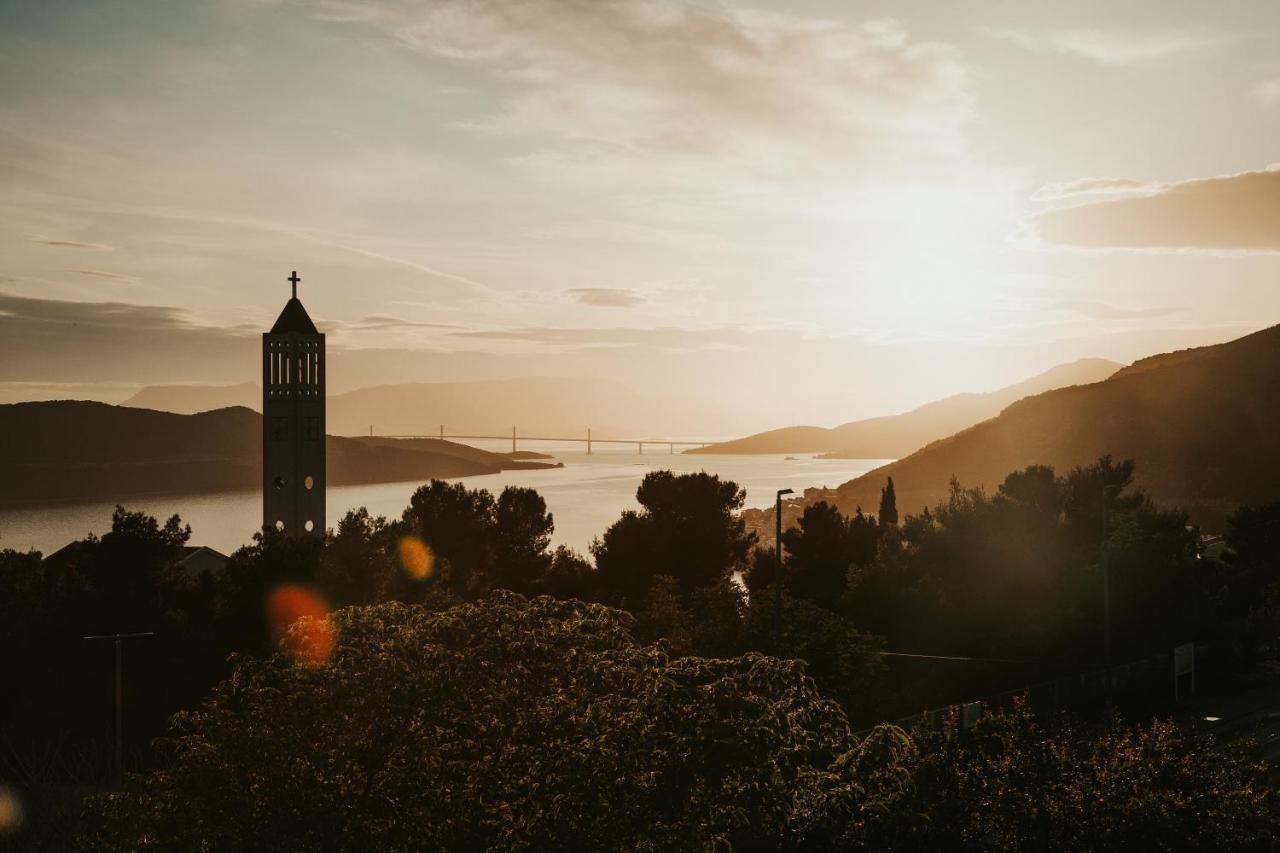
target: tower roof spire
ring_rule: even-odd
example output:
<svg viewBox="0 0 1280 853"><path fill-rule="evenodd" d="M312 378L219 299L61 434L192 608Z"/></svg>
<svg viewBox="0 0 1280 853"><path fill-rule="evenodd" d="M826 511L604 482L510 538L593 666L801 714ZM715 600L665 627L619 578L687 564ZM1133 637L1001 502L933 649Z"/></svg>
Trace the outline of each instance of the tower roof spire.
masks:
<svg viewBox="0 0 1280 853"><path fill-rule="evenodd" d="M287 303L271 329L269 334L281 334L296 333L313 335L320 334L297 296L297 284L301 280L295 269L287 279L292 285L292 296Z"/></svg>

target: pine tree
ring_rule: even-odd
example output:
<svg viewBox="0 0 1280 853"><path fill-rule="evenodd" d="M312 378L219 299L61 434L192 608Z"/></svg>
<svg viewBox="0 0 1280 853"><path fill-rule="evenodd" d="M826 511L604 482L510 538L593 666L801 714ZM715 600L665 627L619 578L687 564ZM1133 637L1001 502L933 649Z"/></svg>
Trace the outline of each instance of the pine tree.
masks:
<svg viewBox="0 0 1280 853"><path fill-rule="evenodd" d="M893 480L889 477L886 485L882 490L878 517L880 524L896 525L898 521L898 512L896 506L896 498Z"/></svg>

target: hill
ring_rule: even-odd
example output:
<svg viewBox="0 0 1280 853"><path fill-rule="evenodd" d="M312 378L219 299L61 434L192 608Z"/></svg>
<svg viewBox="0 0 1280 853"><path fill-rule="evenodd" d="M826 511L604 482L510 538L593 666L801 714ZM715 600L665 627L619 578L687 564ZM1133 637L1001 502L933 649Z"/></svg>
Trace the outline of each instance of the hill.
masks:
<svg viewBox="0 0 1280 853"><path fill-rule="evenodd" d="M261 415L246 408L236 407L186 415L83 401L57 401L0 405L0 504L12 506L59 502L123 499L146 494L185 493L259 489L261 484ZM440 440L415 442L328 436L325 448L329 485L403 481L493 473L506 469L551 466Z"/></svg>
<svg viewBox="0 0 1280 853"><path fill-rule="evenodd" d="M584 436L589 426L597 437L701 434L723 430L727 420L715 407L698 401L648 397L617 381L592 377L528 377L511 379L387 384L328 395L328 428L338 435L367 435L371 426L378 435L428 435L436 433L442 423L452 433L507 434L514 423L525 434ZM195 385L148 386L120 405L187 414L238 405L257 410L261 407L261 387L255 383L221 386Z"/></svg>
<svg viewBox="0 0 1280 853"><path fill-rule="evenodd" d="M905 413L850 422L833 428L802 426L777 429L687 452L726 454L823 453L825 458L851 458L868 459L899 458L929 443L991 417L1016 400L1056 388L1097 382L1113 374L1122 365L1102 359L1083 359L1058 366L1022 382L987 393L962 393L929 403Z"/></svg>
<svg viewBox="0 0 1280 853"><path fill-rule="evenodd" d="M1040 462L1062 471L1094 461L1105 454L1137 461L1136 483L1164 503L1177 505L1209 517L1241 504L1258 504L1280 499L1280 394L1280 325L1231 342L1149 357L1120 370L1105 381L1045 392L1011 404L998 415L838 487L838 503L844 508L876 508L885 477L894 477L899 512L915 512L944 498L953 474L965 486L983 486L993 491L1007 473Z"/></svg>
<svg viewBox="0 0 1280 853"><path fill-rule="evenodd" d="M147 386L120 403L121 406L182 414L191 414L225 408L238 407L260 410L262 399L262 387L254 381L231 385L169 385Z"/></svg>

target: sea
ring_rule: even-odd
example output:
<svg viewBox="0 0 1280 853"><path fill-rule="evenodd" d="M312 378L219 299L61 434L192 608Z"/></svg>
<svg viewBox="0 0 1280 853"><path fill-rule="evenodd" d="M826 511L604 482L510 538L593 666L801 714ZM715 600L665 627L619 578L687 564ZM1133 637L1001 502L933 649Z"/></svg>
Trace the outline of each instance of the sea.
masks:
<svg viewBox="0 0 1280 853"><path fill-rule="evenodd" d="M630 449L596 449L589 455L579 445L521 442L520 449L550 454L563 468L519 470L460 478L469 488L485 488L496 494L509 485L535 488L543 497L554 519L553 545L566 545L585 554L591 543L626 510L639 508L635 493L646 472L667 469L678 473L704 471L735 482L746 489L746 507L769 507L778 489L791 488L799 495L808 487L835 487L892 460L818 459L809 454L781 455L722 455L669 453L667 447L648 449L641 455ZM141 510L162 519L177 513L193 529L191 544L207 546L227 554L248 543L261 523L261 495L256 491L137 497L121 501L129 510ZM0 548L49 553L88 534L108 532L115 501L0 510ZM331 528L348 509L364 506L373 514L398 519L420 481L329 487L327 494L327 525ZM510 450L504 442L470 442L489 451Z"/></svg>

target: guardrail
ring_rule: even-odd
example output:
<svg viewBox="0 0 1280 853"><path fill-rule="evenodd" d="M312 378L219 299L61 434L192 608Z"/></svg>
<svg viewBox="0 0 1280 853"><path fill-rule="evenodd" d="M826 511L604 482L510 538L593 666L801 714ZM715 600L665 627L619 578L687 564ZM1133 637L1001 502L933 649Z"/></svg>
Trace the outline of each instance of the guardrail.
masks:
<svg viewBox="0 0 1280 853"><path fill-rule="evenodd" d="M1034 711L1055 710L1085 701L1164 682L1176 698L1180 676L1190 674L1194 677L1194 661L1202 660L1210 651L1209 646L1189 644L1177 648L1183 651L1190 646L1193 662L1191 671L1176 672L1175 667L1175 650L1169 653L1018 687L989 696L930 709L898 719L884 721L855 732L860 740L879 725L896 725L907 730L919 726L936 730L953 714L957 714L963 728L972 728L986 711L1010 708L1018 697L1024 697ZM1179 653L1184 663L1187 651Z"/></svg>

